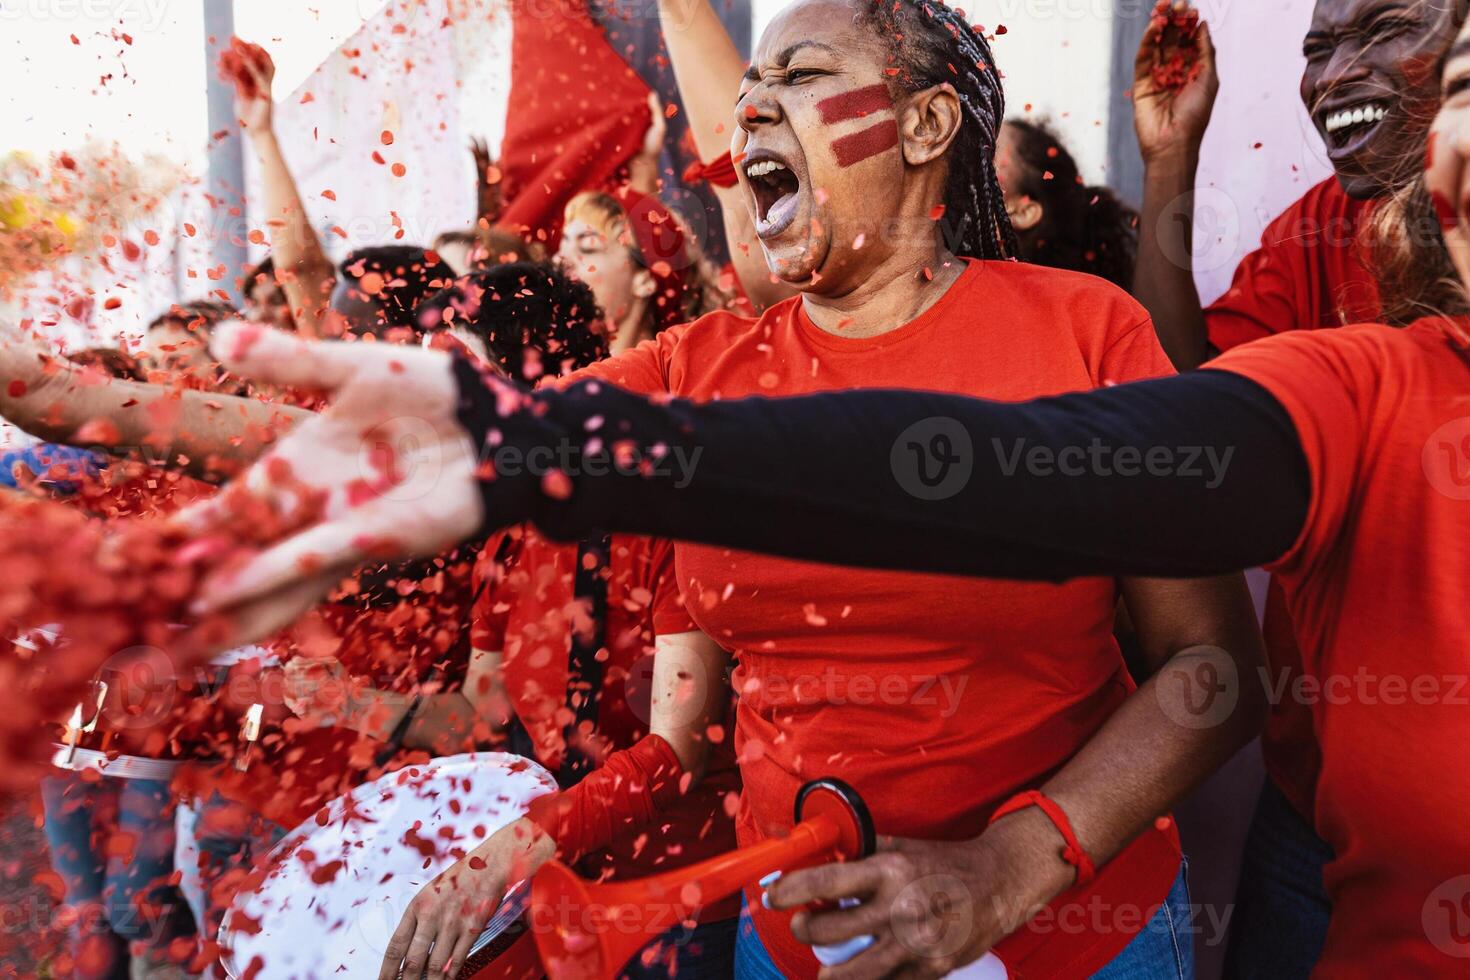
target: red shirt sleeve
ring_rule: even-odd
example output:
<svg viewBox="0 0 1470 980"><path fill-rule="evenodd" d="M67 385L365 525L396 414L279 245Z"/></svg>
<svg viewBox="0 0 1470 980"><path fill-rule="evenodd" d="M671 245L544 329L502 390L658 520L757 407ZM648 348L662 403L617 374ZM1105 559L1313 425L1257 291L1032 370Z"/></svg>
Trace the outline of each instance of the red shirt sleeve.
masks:
<svg viewBox="0 0 1470 980"><path fill-rule="evenodd" d="M680 339L688 325L681 325L662 332L655 337L557 380L556 384L562 386L578 381L593 379L605 380L637 394L650 395L667 393L670 389L669 367Z"/></svg>
<svg viewBox="0 0 1470 980"><path fill-rule="evenodd" d="M1151 379L1173 375L1176 371L1159 342L1152 321L1146 315L1111 343L1103 354L1098 385L1102 386Z"/></svg>
<svg viewBox="0 0 1470 980"><path fill-rule="evenodd" d="M1295 331L1229 352L1205 366L1240 374L1265 387L1285 408L1293 421L1307 461L1311 485L1311 497L1303 530L1289 551L1272 564L1268 570L1302 577L1327 556L1338 541L1351 504L1362 459L1372 397L1382 363L1372 333L1388 329L1377 324L1333 331Z"/></svg>
<svg viewBox="0 0 1470 980"><path fill-rule="evenodd" d="M503 651L510 612L513 607L513 598L504 582L504 564L519 544L505 530L491 536L477 559L473 575L474 602L471 613L471 648L486 651Z"/></svg>
<svg viewBox="0 0 1470 980"><path fill-rule="evenodd" d="M699 628L686 611L684 601L675 570L675 551L673 542L666 539L653 539L650 543L648 577L649 587L652 594L651 605L652 621L655 635L670 635L694 631Z"/></svg>

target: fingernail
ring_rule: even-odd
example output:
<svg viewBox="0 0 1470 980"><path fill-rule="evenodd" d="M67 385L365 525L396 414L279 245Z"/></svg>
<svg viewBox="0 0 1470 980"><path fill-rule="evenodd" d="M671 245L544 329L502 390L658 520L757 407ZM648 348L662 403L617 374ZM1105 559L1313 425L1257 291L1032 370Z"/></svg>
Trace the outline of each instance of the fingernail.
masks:
<svg viewBox="0 0 1470 980"><path fill-rule="evenodd" d="M761 903L764 908L771 911L773 907L770 901L767 889L782 877L782 871L775 871L760 879L758 883L762 887L761 899Z"/></svg>
<svg viewBox="0 0 1470 980"><path fill-rule="evenodd" d="M1459 218L1454 208L1446 198L1438 191L1433 191L1431 195L1431 202L1441 224L1442 230L1448 232L1456 229L1459 225Z"/></svg>

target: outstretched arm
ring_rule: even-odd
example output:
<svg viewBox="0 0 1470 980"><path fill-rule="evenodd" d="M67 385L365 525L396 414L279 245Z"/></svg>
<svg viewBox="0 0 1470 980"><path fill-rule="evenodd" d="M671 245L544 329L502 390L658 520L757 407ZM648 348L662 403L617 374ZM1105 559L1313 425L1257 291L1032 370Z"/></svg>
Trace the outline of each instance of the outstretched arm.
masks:
<svg viewBox="0 0 1470 980"><path fill-rule="evenodd" d="M96 371L47 354L19 329L6 327L0 333L0 415L26 431L48 441L72 445L106 445L115 451L139 451L151 462L178 469L205 481L220 482L249 465L282 433L311 413L297 408L240 397L107 378Z"/></svg>

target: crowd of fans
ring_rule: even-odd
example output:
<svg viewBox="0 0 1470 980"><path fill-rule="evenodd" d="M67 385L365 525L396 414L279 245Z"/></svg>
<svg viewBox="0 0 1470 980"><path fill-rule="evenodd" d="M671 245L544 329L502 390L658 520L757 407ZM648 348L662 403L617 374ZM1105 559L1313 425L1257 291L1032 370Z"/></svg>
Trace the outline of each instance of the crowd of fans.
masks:
<svg viewBox="0 0 1470 980"><path fill-rule="evenodd" d="M1206 308L1188 266L1194 177L1218 84L1207 26L1165 5L1144 38L1133 96L1147 179L1140 213L1085 179L1058 133L1040 121L1010 117L986 35L938 0L799 0L776 17L747 64L702 0L666 39L704 180L723 210L725 242L704 243L659 195L666 112L654 99L648 136L609 185L568 188L552 235L505 223L495 161L474 145L478 221L426 243L361 246L334 264L313 227L273 130L270 54L241 41L230 66L242 129L259 161L270 256L240 275L242 308L204 301L161 311L136 349L93 348L60 358L39 338L8 327L0 357L0 414L44 442L3 455L0 481L110 519L170 514L205 499L333 403L305 371L249 380L222 364L214 332L245 319L312 341L451 351L462 394L472 371L536 394L547 427L578 444L645 424L669 445L706 425L713 461L683 478L694 497L658 497L659 480L535 485L485 472L481 534L425 558L377 555L286 627L183 672L131 655L105 665L60 739L163 767L126 779L69 759L42 783L45 842L73 919L51 969L81 977L219 975L222 918L277 842L357 786L428 759L495 749L534 759L558 780L556 802L491 835L418 893L387 942L381 977L454 974L509 884L556 855L595 880L637 879L787 834L801 783L831 774L857 787L889 845L823 879L796 873L706 906L625 967L626 977L806 977L849 956L832 976L940 976L993 950L1016 977L1193 977L1192 903L1173 808L1218 767L1260 736L1268 775L1243 858L1226 968L1231 977L1451 973L1467 944L1428 923L1438 885L1470 869L1455 815L1470 799L1447 706L1416 712L1277 697L1262 689L1371 662L1384 672L1452 674L1457 575L1464 520L1389 484L1426 479L1393 448L1449 422L1464 379L1458 170L1432 194L1420 165L1441 111L1432 168L1456 157L1463 4L1317 1L1302 93L1337 171L1271 224L1223 297ZM952 446L936 417L1066 452L1110 436L1134 446L1238 446L1237 469L1202 491L1186 479L1121 491L1092 471L1069 492L982 477L940 493ZM863 441L915 456L917 475L898 505L859 464ZM936 880L986 881L959 942L922 925L948 898ZM801 399L850 389L896 389L1041 406L981 416L983 402ZM619 400L619 391L716 407L667 424ZM1140 912L1067 930L1033 927L1069 904ZM1203 677L1234 677L1229 710L1197 725ZM347 496L372 500L404 461L375 455ZM1275 572L1261 626L1239 569L1258 564ZM471 434L493 446L523 438L503 416Z"/></svg>

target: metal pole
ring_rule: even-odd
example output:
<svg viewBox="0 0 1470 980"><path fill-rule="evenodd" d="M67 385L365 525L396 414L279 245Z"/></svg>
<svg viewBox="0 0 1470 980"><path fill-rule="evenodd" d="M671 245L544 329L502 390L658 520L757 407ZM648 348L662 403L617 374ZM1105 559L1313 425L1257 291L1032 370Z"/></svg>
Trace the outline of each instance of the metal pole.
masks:
<svg viewBox="0 0 1470 980"><path fill-rule="evenodd" d="M238 281L243 277L247 261L245 234L247 223L244 208L244 167L241 136L235 114L233 89L220 75L218 68L219 55L228 45L234 33L233 0L202 0L205 49L205 71L210 139L208 154L207 188L212 209L209 225L210 233L211 267L225 266L223 279L210 282L210 287L225 290L237 307L242 299Z"/></svg>

